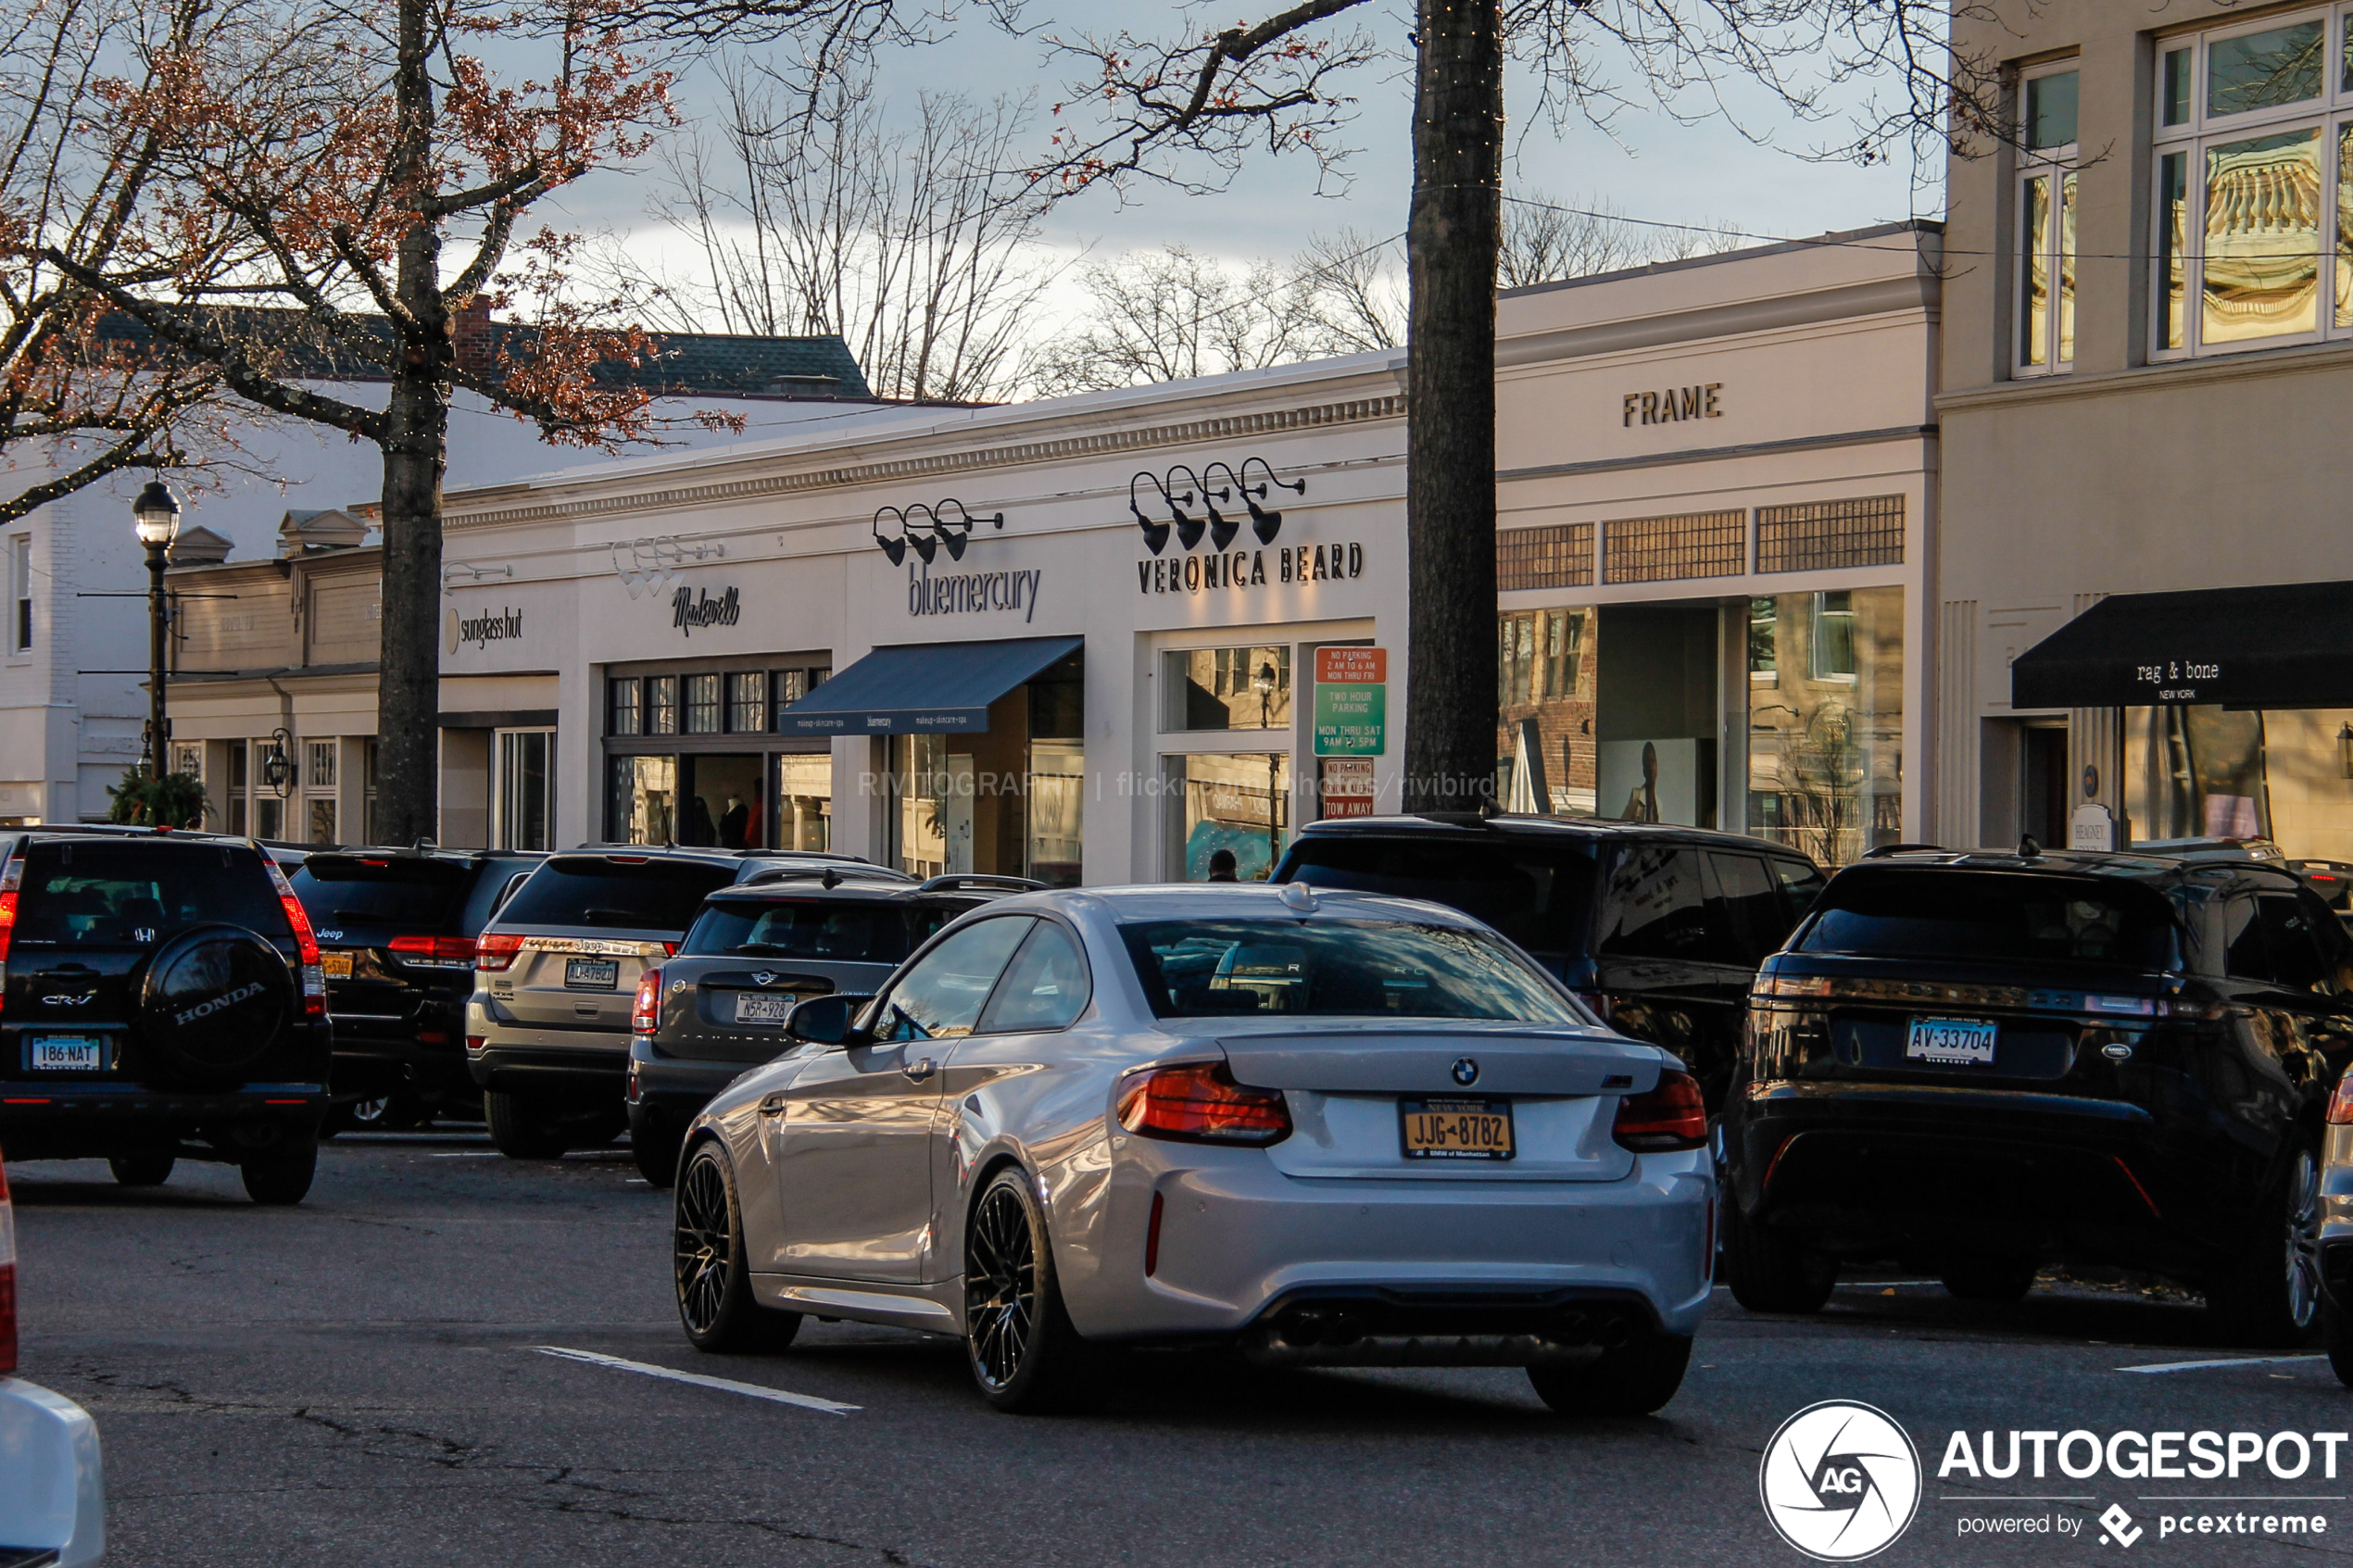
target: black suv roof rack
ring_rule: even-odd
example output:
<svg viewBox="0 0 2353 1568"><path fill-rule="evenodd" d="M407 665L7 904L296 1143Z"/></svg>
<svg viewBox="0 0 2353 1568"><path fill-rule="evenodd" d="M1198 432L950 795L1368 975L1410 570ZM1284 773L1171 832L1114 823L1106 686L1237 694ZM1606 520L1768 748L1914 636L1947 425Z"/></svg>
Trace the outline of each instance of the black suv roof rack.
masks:
<svg viewBox="0 0 2353 1568"><path fill-rule="evenodd" d="M1035 891L1046 889L1049 884L1031 878L985 873L950 873L930 878L921 884L918 891L926 892L971 889L975 890L996 889L1010 891Z"/></svg>

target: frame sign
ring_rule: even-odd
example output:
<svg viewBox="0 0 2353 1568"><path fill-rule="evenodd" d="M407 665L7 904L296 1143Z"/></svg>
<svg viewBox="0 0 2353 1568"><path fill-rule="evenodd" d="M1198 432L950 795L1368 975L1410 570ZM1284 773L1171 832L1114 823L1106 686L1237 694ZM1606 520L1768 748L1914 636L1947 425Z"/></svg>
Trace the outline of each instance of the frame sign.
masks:
<svg viewBox="0 0 2353 1568"><path fill-rule="evenodd" d="M1373 757L1385 753L1386 705L1386 649L1367 646L1333 646L1316 648L1314 709L1314 754L1318 757Z"/></svg>

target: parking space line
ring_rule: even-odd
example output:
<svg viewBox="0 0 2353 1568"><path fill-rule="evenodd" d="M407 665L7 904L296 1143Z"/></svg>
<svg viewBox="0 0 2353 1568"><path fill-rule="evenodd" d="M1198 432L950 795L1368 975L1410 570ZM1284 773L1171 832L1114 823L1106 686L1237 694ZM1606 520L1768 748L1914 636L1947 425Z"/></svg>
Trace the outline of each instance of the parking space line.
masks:
<svg viewBox="0 0 2353 1568"><path fill-rule="evenodd" d="M764 1399L839 1416L863 1407L787 1391L619 1358L582 1349L550 1346L533 1347L538 1353Z"/></svg>
<svg viewBox="0 0 2353 1568"><path fill-rule="evenodd" d="M2326 1355L2301 1354L2294 1355L2234 1357L2118 1367L2111 1370L2135 1374L2160 1374L2239 1365L2268 1364L2327 1361Z"/></svg>

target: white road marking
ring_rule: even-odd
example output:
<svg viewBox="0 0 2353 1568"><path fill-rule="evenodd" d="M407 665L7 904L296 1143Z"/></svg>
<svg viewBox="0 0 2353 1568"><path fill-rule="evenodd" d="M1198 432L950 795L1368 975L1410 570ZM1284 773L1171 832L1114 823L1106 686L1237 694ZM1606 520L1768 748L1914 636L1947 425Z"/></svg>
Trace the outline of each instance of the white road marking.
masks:
<svg viewBox="0 0 2353 1568"><path fill-rule="evenodd" d="M2321 1361L2329 1359L2324 1355L2279 1355L2222 1358L2120 1367L2112 1369L2120 1372L2137 1374L2160 1374L2240 1365Z"/></svg>
<svg viewBox="0 0 2353 1568"><path fill-rule="evenodd" d="M432 1158L478 1158L499 1157L499 1150L469 1150L467 1151L443 1152L433 1153Z"/></svg>
<svg viewBox="0 0 2353 1568"><path fill-rule="evenodd" d="M581 1349L550 1346L533 1347L539 1353L791 1405L826 1413L843 1415L863 1407L778 1389L636 1361Z"/></svg>

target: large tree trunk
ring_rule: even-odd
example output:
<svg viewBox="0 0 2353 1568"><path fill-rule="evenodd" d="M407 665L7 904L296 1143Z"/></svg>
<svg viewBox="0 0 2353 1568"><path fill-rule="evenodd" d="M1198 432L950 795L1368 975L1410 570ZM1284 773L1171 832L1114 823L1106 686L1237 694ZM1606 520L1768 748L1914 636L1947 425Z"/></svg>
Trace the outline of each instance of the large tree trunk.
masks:
<svg viewBox="0 0 2353 1568"><path fill-rule="evenodd" d="M1410 591L1404 808L1412 811L1476 809L1493 796L1496 703L1495 648L1493 340L1503 123L1501 19L1497 0L1418 0L1419 56L1414 143L1416 176L1407 235L1410 288L1407 461L1407 521Z"/></svg>
<svg viewBox="0 0 2353 1568"><path fill-rule="evenodd" d="M378 711L379 755L377 841L404 846L437 833L439 606L441 570L440 505L446 462L450 366L454 358L448 316L441 298L439 229L421 217L401 237L394 291L409 320L396 326L403 341L403 358L392 385L384 450L382 614ZM435 107L429 67L428 0L399 0L399 59L396 81L399 137L390 157L396 173L409 173L424 194ZM361 836L346 829L346 842Z"/></svg>

